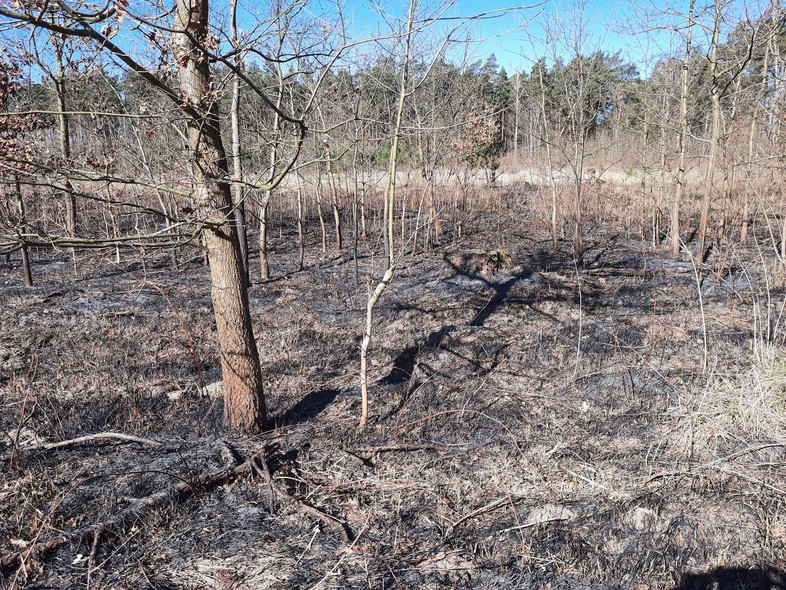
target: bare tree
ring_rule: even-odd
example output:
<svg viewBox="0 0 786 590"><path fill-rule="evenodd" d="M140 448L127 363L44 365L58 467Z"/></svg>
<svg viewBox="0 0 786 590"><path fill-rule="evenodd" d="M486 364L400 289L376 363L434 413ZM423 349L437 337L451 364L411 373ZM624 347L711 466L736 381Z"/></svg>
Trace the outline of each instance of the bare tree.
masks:
<svg viewBox="0 0 786 590"><path fill-rule="evenodd" d="M688 129L688 111L689 77L692 38L694 23L694 8L695 0L690 0L688 16L688 24L685 42L685 52L682 60L680 94L680 113L678 135L678 147L679 161L676 179L676 185L670 211L670 251L673 256L678 256L680 249L680 207L684 190L686 174L686 160Z"/></svg>
<svg viewBox="0 0 786 590"><path fill-rule="evenodd" d="M597 42L589 33L590 16L586 2L579 0L565 22L548 22L546 29L560 32L553 35L554 42L550 46L554 63L550 71L547 103L549 118L556 132L550 136L554 140L547 142L561 157L572 185L573 201L573 249L576 260L581 261L584 254L585 167L590 156L590 140L599 138L599 131L602 126L611 126L619 105L615 104L616 87L624 77L632 76L635 69L621 58L619 53L611 54L589 47ZM552 212L552 228L554 224L554 216Z"/></svg>
<svg viewBox="0 0 786 590"><path fill-rule="evenodd" d="M193 195L197 206L204 211L206 226L204 234L212 280L212 295L221 355L225 410L228 422L235 428L251 431L264 427L267 421L262 387L263 381L251 320L244 268L236 229L230 185L226 182L229 172L220 131L217 102L210 97L210 69L205 47L209 40L208 18L209 8L207 0L195 4L189 0L177 0L173 40L188 134L188 142L193 160Z"/></svg>
<svg viewBox="0 0 786 590"><path fill-rule="evenodd" d="M290 22L288 16L281 11L281 6L276 6L275 19L276 27L273 54L274 84L274 99L276 107L273 113L273 118L270 131L271 137L269 149L268 172L268 183L274 179L279 169L280 136L282 129L282 119L280 115L285 93L285 79L282 62L284 46L287 36ZM271 188L262 192L259 204L259 249L261 276L263 280L268 280L270 276L268 241L269 209L273 189Z"/></svg>
<svg viewBox="0 0 786 590"><path fill-rule="evenodd" d="M742 55L731 56L722 64L720 60L720 31L728 1L715 0L708 59L708 74L710 79L711 117L711 133L709 141L709 153L705 172L704 187L701 204L701 212L697 236L697 257L700 271L705 254L710 213L715 192L715 178L721 144L721 123L722 107L721 102L730 87L743 72L751 57L758 33L758 27L751 25Z"/></svg>
<svg viewBox="0 0 786 590"><path fill-rule="evenodd" d="M714 14L708 61L710 81L710 91L712 111L711 126L711 136L709 142L709 155L706 168L704 190L701 205L701 214L697 237L697 257L700 270L704 256L710 209L714 192L715 175L719 148L721 125L721 83L718 59L719 40L722 14L722 0L714 0Z"/></svg>
<svg viewBox="0 0 786 590"><path fill-rule="evenodd" d="M373 318L373 311L380 298L393 279L396 267L394 220L399 143L402 130L402 118L405 102L408 96L409 72L411 56L412 39L414 28L417 0L410 0L407 19L404 29L404 47L398 94L398 100L392 132L392 140L389 161L389 172L386 208L387 267L383 277L370 295L367 304L366 321L360 349L361 353L360 360L361 411L360 426L365 428L368 418L368 381L367 356L372 334Z"/></svg>
<svg viewBox="0 0 786 590"><path fill-rule="evenodd" d="M10 110L9 105L13 96L19 89L18 79L20 75L20 67L3 59L0 63L0 116L0 129L0 157L10 155L18 158L21 153L29 157L28 150L23 138L26 133L33 130L42 122L34 115L14 116L7 116ZM4 190L6 203L4 210L0 208L0 223L8 229L24 237L29 231L24 200L18 176L28 170L10 170L0 167L0 181ZM33 284L27 240L22 237L17 246L12 244L1 244L8 257L15 248L21 253L24 284L30 288Z"/></svg>
<svg viewBox="0 0 786 590"><path fill-rule="evenodd" d="M187 158L192 177L189 195L193 205L193 216L202 230L211 273L213 303L216 320L224 385L225 416L229 425L242 431L256 431L264 427L267 421L262 385L263 381L256 344L252 328L248 296L230 186L228 162L222 141L217 96L210 63L218 59L239 75L244 75L229 62L213 52L216 48L216 38L209 28L209 5L207 1L177 0L172 25L154 25L143 16L138 17L123 5L113 5L91 11L89 6L73 6L61 3L49 5L42 11L0 7L0 17L16 26L24 26L34 35L42 29L64 36L84 39L143 80L171 102L181 115L186 130ZM135 59L130 50L124 49L113 40L120 26L127 26L131 22L151 38L165 30L170 30L179 84L177 90L163 77ZM305 135L305 126L302 120L286 114L263 94L259 93L265 105L290 123L296 136L295 154L262 189L274 188L292 167ZM83 181L104 179L85 172L78 175ZM75 240L59 239L50 243L70 245L80 242ZM121 41L134 43L131 32ZM254 84L246 77L243 82Z"/></svg>
<svg viewBox="0 0 786 590"><path fill-rule="evenodd" d="M547 93L544 77L544 71L545 67L544 60L540 60L535 65L533 69L533 76L537 70L538 85L540 90L539 101L540 115L541 113L543 128L543 138L546 150L546 161L551 201L550 229L551 233L552 249L556 251L558 244L558 236L557 213L558 206L557 199L557 190L554 166L554 160L552 154L552 141L549 122L546 109Z"/></svg>

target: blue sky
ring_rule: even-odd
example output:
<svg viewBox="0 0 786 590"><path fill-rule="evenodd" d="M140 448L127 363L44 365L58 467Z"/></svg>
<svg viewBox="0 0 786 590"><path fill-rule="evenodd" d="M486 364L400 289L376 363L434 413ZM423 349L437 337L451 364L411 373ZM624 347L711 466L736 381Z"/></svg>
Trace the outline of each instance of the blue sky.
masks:
<svg viewBox="0 0 786 590"><path fill-rule="evenodd" d="M523 69L528 71L534 59L545 54L550 62L556 55L571 56L577 31L581 31L583 54L601 50L611 54L620 51L624 60L634 63L644 75L658 57L682 52L683 46L679 37L666 26L675 23L684 24L688 8L688 0L625 0L618 2L599 0L547 0L538 6L508 12L503 16L470 23L462 29L463 35L473 40L468 47L454 50L454 60L468 50L469 61L484 60L493 52L499 65L505 67L509 74ZM405 19L408 0L384 1L384 9L374 8L374 3L363 0L346 0L343 6L346 20L353 33L358 36L378 30L383 33L388 29L379 15L381 10L397 18ZM456 0L443 15L448 17L464 16L500 10L521 5L503 0ZM731 0L728 10L732 21L737 21L744 13L743 0ZM713 15L705 9L712 6L711 0L697 0L697 15L706 23ZM769 0L750 0L746 3L752 14L759 14L760 6ZM694 34L697 43L701 44L704 33L698 26ZM437 4L421 1L421 11ZM649 28L649 34L641 34Z"/></svg>
<svg viewBox="0 0 786 590"><path fill-rule="evenodd" d="M458 35L471 38L469 45L454 50L454 59L466 51L470 62L485 59L491 54L495 54L498 63L510 73L523 69L529 70L533 60L546 53L549 59L559 52L570 52L564 45L571 43L580 24L584 27L584 49L588 51L603 50L610 53L619 51L631 61L644 61L644 51L632 36L623 33L635 25L636 9L626 2L611 2L600 0L588 0L583 3L583 19L577 18L576 2L549 0L538 6L498 13L498 17L468 23ZM374 8L371 2L360 0L348 0L344 5L345 18L353 34L359 36L377 31L383 33L389 29L385 24L379 8ZM503 0L457 0L443 15L450 17L465 16L502 10L521 5ZM385 2L383 12L400 19L405 19L408 1L402 0L395 2ZM422 10L427 11L432 4L422 3ZM551 36L552 42L546 47L546 38ZM667 35L660 35L662 43ZM452 26L458 21L450 21Z"/></svg>
<svg viewBox="0 0 786 590"><path fill-rule="evenodd" d="M455 63L485 61L492 53L509 74L521 71L529 71L534 61L544 55L549 62L560 55L567 59L575 55L575 41L580 31L580 53L587 54L600 50L609 53L621 52L622 59L637 66L642 75L646 75L657 58L667 55L681 55L684 45L672 30L674 23L685 24L688 0L623 0L615 3L605 0L548 0L528 8L514 9L521 4L507 0L454 0L450 3L433 0L419 0L419 15L438 16L445 19L425 29L418 36L418 53L426 60L435 53L445 32L462 22L460 18L485 13L489 17L479 20L471 20L453 34L466 42L454 46L448 56ZM324 25L327 39L340 9L350 35L356 40L389 34L392 26L402 26L410 0L297 0L306 17ZM271 5L288 5L296 0L241 0L241 28L251 31L271 15ZM743 2L753 16L771 0L724 0L732 23L736 23L744 13ZM147 44L135 42L134 35L123 32L117 37L131 52L144 61ZM696 0L699 20L711 23L712 0ZM226 25L228 0L218 0L213 4L218 26ZM706 29L697 26L695 38L699 45L706 36ZM264 40L272 31L264 26L255 32ZM380 48L371 43L364 50L373 55ZM647 13L661 15L654 21ZM649 34L634 34L649 29Z"/></svg>

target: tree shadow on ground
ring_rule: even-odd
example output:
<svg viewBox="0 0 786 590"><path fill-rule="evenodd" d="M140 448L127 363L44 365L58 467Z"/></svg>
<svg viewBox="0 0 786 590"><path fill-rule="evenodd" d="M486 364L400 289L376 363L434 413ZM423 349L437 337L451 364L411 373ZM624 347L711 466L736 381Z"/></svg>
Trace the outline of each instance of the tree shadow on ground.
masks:
<svg viewBox="0 0 786 590"><path fill-rule="evenodd" d="M786 590L786 573L773 567L750 568L742 568L720 567L704 573L692 574L685 574L674 590Z"/></svg>
<svg viewBox="0 0 786 590"><path fill-rule="evenodd" d="M424 350L436 349L441 343L445 336L455 329L455 326L444 326L429 335L423 343L407 347L394 359L394 363L390 373L380 382L385 385L398 385L408 382L412 375L415 367L416 359L419 353Z"/></svg>
<svg viewBox="0 0 786 590"><path fill-rule="evenodd" d="M280 425L287 426L307 422L322 413L335 399L340 392L335 389L320 389L309 393L302 398L283 415L280 419Z"/></svg>
<svg viewBox="0 0 786 590"><path fill-rule="evenodd" d="M468 271L455 263L449 259L445 259L449 266L458 274L474 280L480 281L493 290L493 294L491 298L487 303L474 317L469 324L471 326L483 326L486 320L499 310L504 303L509 293L515 285L531 276L533 272L527 271L522 271L515 274L501 282L494 281L480 274Z"/></svg>
<svg viewBox="0 0 786 590"><path fill-rule="evenodd" d="M494 294L487 304L481 309L469 323L470 326L483 326L487 319L499 310L505 302L511 289L519 282L529 277L532 274L528 272L521 272L500 283L489 281L481 277L477 277L484 281L486 285L494 290Z"/></svg>

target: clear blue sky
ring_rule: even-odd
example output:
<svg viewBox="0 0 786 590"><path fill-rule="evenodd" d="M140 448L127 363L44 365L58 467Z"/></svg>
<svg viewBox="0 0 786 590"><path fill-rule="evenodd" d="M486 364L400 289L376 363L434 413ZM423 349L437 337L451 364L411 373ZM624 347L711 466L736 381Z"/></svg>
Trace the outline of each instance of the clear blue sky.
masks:
<svg viewBox="0 0 786 590"><path fill-rule="evenodd" d="M556 55L570 56L577 37L581 37L581 52L588 53L601 50L607 53L621 52L622 58L635 64L645 76L657 58L681 52L683 47L678 36L671 29L674 23L684 25L688 9L688 0L625 0L618 2L599 0L547 0L540 5L511 11L498 18L490 18L469 23L461 29L463 36L472 40L468 47L454 50L452 56L455 60L467 50L469 62L486 59L491 53L495 54L499 65L505 67L509 74L523 69L528 71L534 59L545 55L550 62ZM353 35L360 36L378 31L383 34L390 30L380 15L381 10L398 19L405 19L408 0L386 0L383 9L374 8L374 3L363 0L347 0L343 5L345 18ZM467 16L526 5L502 0L456 0L443 15L448 17ZM697 19L709 25L712 19L712 0L696 0ZM736 22L744 15L743 0L732 0L727 9L729 21ZM769 0L750 0L746 3L750 14L757 15ZM706 39L706 31L698 26L694 33L696 44L701 45ZM434 12L436 3L421 1L421 12ZM455 25L458 21L450 21L443 26Z"/></svg>
<svg viewBox="0 0 786 590"><path fill-rule="evenodd" d="M644 76L660 56L681 54L685 47L673 30L675 23L684 27L689 0L546 0L539 4L502 0L457 0L447 3L436 0L419 0L419 16L428 15L447 19L425 29L418 37L420 55L426 56L435 53L438 39L461 22L461 18L485 13L489 17L468 22L453 35L468 42L452 48L449 58L456 63L464 59L469 63L486 60L492 53L509 74L530 70L533 62L544 55L549 62L559 55L567 59L576 53L573 45L580 30L582 39L580 51L585 54L600 50L609 53L621 52L623 59L634 64ZM349 33L355 41L391 33L391 27L402 27L410 0L298 0L306 15L320 23L322 17L326 31L334 25L339 6ZM241 27L250 30L270 15L272 6L280 2L285 6L296 0L241 0ZM727 21L726 32L748 12L754 19L771 0L724 0ZM712 23L712 0L696 0L698 21L707 25ZM143 60L147 43L134 44L133 36L122 32L118 38ZM217 0L212 9L226 26L228 0ZM694 33L695 44L706 44L708 28L699 26ZM11 37L25 34L18 31L5 31ZM264 28L257 33L263 38L269 30ZM372 44L367 50L372 53L378 48Z"/></svg>
<svg viewBox="0 0 786 590"><path fill-rule="evenodd" d="M627 2L610 2L602 0L587 0L580 9L576 3L564 0L548 0L540 5L529 8L514 9L526 5L502 0L458 0L442 15L448 17L468 16L514 8L506 13L498 12L498 17L469 22L456 36L472 39L468 46L453 51L454 60L467 51L469 61L484 60L491 54L495 54L498 64L511 73L522 69L529 70L533 61L545 53L549 60L557 54L569 54L572 50L567 46L575 40L577 30L582 30L584 52L592 52L600 49L609 53L620 51L625 58L634 62L644 62L644 51L632 36L623 33L635 26L636 9ZM353 35L360 36L378 31L383 34L389 30L380 14L380 8L374 8L372 3L364 0L348 0L344 5L345 18ZM408 6L407 0L385 2L383 11L398 19L405 19ZM433 3L422 2L421 12L428 12ZM450 21L444 26L455 26L459 21ZM657 53L662 54L664 49L658 49ZM546 48L547 37L550 41Z"/></svg>

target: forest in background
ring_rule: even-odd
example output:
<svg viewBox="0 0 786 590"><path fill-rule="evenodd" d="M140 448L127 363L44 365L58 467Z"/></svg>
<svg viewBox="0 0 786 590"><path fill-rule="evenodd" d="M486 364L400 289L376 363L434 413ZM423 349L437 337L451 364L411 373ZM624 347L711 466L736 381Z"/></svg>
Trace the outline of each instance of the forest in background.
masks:
<svg viewBox="0 0 786 590"><path fill-rule="evenodd" d="M467 205L467 193L482 194L503 173L515 180L522 171L531 182L550 188L542 215L555 240L563 225L582 224L582 209L591 208L595 222L605 223L604 213L638 221L640 233L657 243L690 227L695 198L702 201L699 214L710 219L718 240L745 241L749 224L758 212L781 218L780 176L784 96L783 11L775 2L753 17L754 8L721 1L670 17L674 34L684 37L684 54L656 58L646 78L624 55L582 46L581 5L576 5L575 31L562 30L547 47L549 52L509 73L494 58L461 64L446 57L453 42L450 32L431 30L426 23L439 18L441 7L421 8L408 55L402 58L405 21L371 44L343 38L337 16L331 31L301 3L272 5L254 26L231 40L228 30L210 29L208 100L215 104L225 145L240 144L229 156L238 206L248 212L244 222L256 236L273 209L291 224L320 218L325 249L331 242L337 248L382 205L382 173L387 173L402 69L407 69L399 161L408 170L405 197L399 199L405 241L412 241L412 250L426 249L453 223L454 211ZM192 243L205 223L190 195L183 112L144 76L119 64L117 56L83 38L38 28L36 35L20 34L10 20L5 27L6 50L3 57L3 183L5 196L0 247L5 254L35 247L177 246ZM134 45L140 63L176 96L178 91L177 64L165 21L151 23L145 9L118 5L117 14L102 20L102 33ZM609 179L627 186L627 195L609 209L593 183ZM292 160L297 161L275 199L265 187ZM685 192L685 218L680 226L677 192ZM53 20L72 18L52 6ZM234 139L230 116L235 109L238 129ZM268 276L255 264L252 273ZM126 32L127 20L139 24Z"/></svg>

